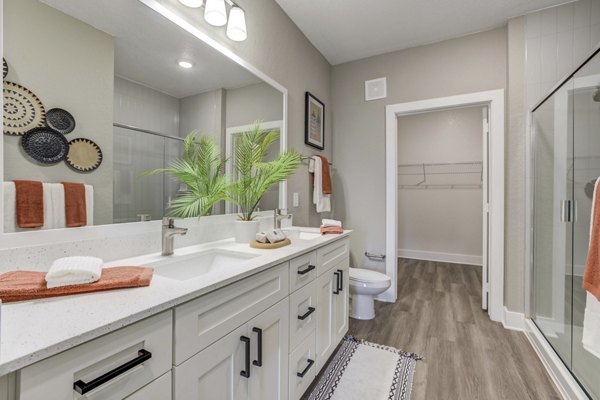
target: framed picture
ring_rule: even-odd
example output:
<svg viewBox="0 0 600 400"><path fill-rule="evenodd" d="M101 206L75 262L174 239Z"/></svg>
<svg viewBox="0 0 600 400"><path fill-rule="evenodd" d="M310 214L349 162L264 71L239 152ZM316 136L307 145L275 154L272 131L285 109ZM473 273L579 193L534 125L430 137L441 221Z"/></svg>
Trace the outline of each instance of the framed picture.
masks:
<svg viewBox="0 0 600 400"><path fill-rule="evenodd" d="M305 143L318 149L323 150L324 148L324 125L325 121L324 112L325 105L310 93L306 91L305 104Z"/></svg>

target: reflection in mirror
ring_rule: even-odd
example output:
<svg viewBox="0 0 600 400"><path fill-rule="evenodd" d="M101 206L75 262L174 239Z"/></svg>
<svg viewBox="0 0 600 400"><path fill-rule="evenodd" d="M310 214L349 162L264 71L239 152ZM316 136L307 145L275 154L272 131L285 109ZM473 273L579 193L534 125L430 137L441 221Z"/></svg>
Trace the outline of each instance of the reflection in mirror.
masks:
<svg viewBox="0 0 600 400"><path fill-rule="evenodd" d="M4 0L4 57L8 70L4 85L5 108L4 129L4 231L9 232L161 219L166 214L169 203L185 188L165 175L139 176L142 172L168 166L171 161L182 157L182 139L192 131L212 137L219 145L224 156L231 154L231 138L258 119L281 131L283 117L283 98L280 92L225 56L136 0L113 2L66 0ZM41 193L39 209L31 215L17 212L17 198L25 193L30 196ZM259 205L262 210L277 208L278 190L275 186ZM211 213L236 212L231 205L216 204ZM63 182L82 183L74 193L64 191ZM20 181L35 181L29 187ZM281 150L274 145L273 156Z"/></svg>

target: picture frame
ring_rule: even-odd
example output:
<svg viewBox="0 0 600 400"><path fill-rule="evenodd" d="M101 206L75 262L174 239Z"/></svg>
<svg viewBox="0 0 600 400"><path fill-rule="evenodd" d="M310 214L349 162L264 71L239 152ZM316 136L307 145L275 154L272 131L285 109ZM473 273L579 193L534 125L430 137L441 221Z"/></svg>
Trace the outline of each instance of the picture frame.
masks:
<svg viewBox="0 0 600 400"><path fill-rule="evenodd" d="M305 99L305 144L316 148L320 150L324 150L325 107L324 103L309 92L306 92Z"/></svg>

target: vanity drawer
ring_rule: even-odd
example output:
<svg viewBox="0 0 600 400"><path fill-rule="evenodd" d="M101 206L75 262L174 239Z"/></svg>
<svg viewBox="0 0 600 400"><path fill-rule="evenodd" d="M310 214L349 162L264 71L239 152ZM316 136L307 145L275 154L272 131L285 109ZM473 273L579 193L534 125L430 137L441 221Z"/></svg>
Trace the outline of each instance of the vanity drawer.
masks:
<svg viewBox="0 0 600 400"><path fill-rule="evenodd" d="M136 392L130 396L124 400L172 400L172 373L169 371L162 376Z"/></svg>
<svg viewBox="0 0 600 400"><path fill-rule="evenodd" d="M290 339L290 349L292 350L314 331L316 326L317 296L318 295L316 281L312 282L290 295L290 320L290 325L289 329Z"/></svg>
<svg viewBox="0 0 600 400"><path fill-rule="evenodd" d="M304 393L308 388L316 376L316 372L315 359L316 355L315 332L313 331L309 336L305 338L295 350L290 354L289 361L289 400L295 400L300 399Z"/></svg>
<svg viewBox="0 0 600 400"><path fill-rule="evenodd" d="M290 292L293 292L315 279L317 275L316 265L317 261L317 253L313 251L290 261Z"/></svg>
<svg viewBox="0 0 600 400"><path fill-rule="evenodd" d="M37 400L92 399L96 400L125 398L170 370L172 362L172 311L167 311L126 327L24 368L20 371L20 400ZM144 361L138 364L80 396L74 389L75 382L79 382L81 387L93 380L98 378L133 360Z"/></svg>
<svg viewBox="0 0 600 400"><path fill-rule="evenodd" d="M288 296L289 292L288 263L286 262L263 272L222 288L175 308L174 357L175 366L180 364L279 301Z"/></svg>
<svg viewBox="0 0 600 400"><path fill-rule="evenodd" d="M349 238L344 238L321 248L317 250L317 272L319 276L321 275L342 261L349 256Z"/></svg>

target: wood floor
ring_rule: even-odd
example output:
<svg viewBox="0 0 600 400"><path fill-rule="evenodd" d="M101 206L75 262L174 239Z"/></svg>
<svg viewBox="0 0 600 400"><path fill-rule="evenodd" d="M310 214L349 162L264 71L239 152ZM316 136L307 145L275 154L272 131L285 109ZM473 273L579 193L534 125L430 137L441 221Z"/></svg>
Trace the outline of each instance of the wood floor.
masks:
<svg viewBox="0 0 600 400"><path fill-rule="evenodd" d="M351 319L349 333L359 338L413 352L423 356L424 360L417 363L411 400L464 399L503 399L516 400L529 399L540 400L561 398L531 346L523 333L505 330L501 324L490 321L486 312L481 310L481 275L479 267L436 262L399 259L398 282L398 299L395 304L376 302L376 318L368 322Z"/></svg>

